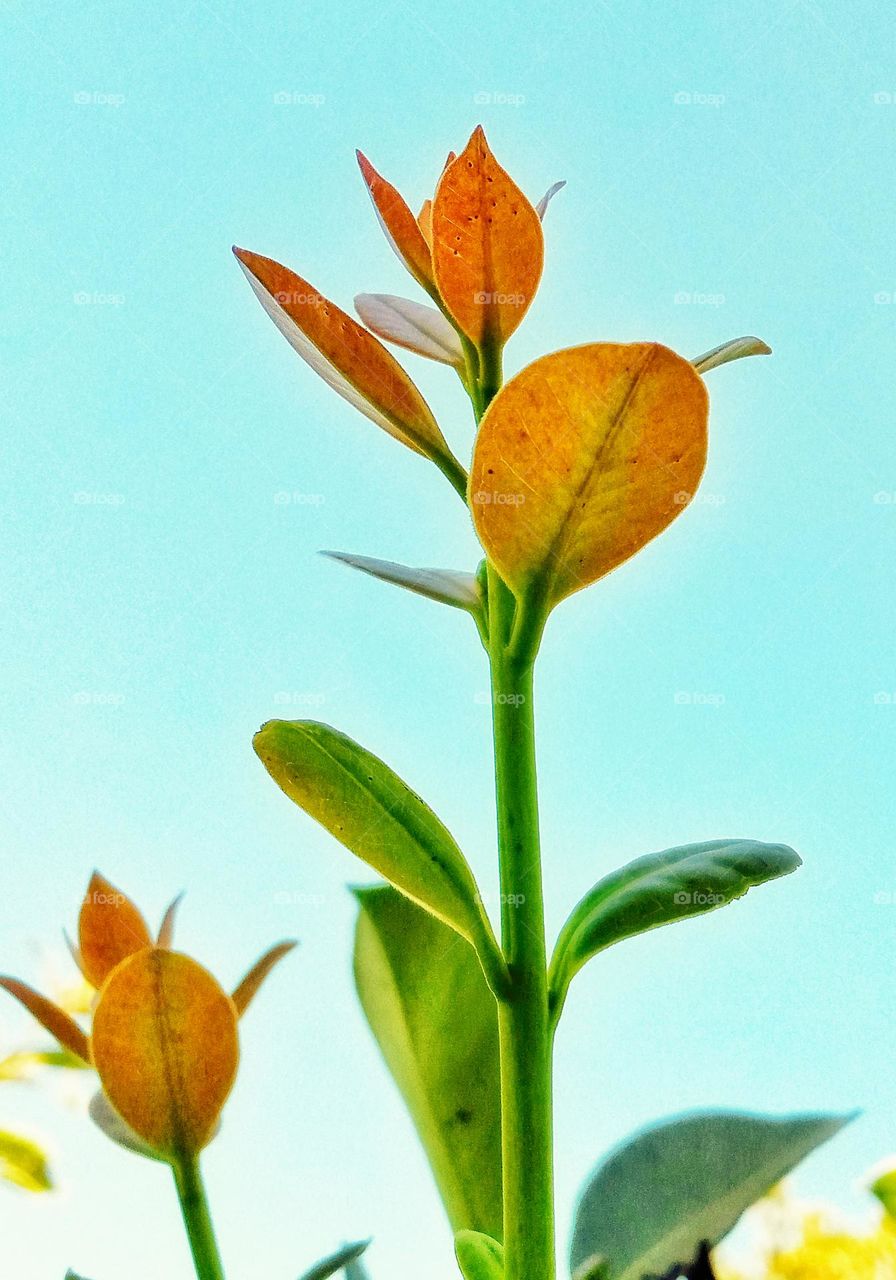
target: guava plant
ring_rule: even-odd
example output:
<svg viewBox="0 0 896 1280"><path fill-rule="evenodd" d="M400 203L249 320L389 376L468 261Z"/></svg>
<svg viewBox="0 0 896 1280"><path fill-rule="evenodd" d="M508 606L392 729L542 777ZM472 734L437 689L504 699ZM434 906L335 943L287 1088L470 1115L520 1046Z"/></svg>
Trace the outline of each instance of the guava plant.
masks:
<svg viewBox="0 0 896 1280"><path fill-rule="evenodd" d="M497 937L470 866L444 824L384 762L336 729L316 722L268 722L255 737L255 750L284 793L389 882L361 892L354 968L362 1004L424 1141L455 1232L458 1261L467 1280L551 1280L555 1269L552 1119L552 1044L571 982L586 962L622 939L729 903L751 887L791 872L800 860L788 846L722 838L650 854L603 877L573 909L549 958L545 939L533 704L535 663L549 616L568 596L602 579L659 535L687 507L699 484L707 456L708 396L703 374L725 361L770 350L756 338L737 339L690 361L657 342L591 342L542 356L504 383L503 351L536 296L544 260L543 218L560 182L535 206L499 164L479 127L459 155L449 154L434 194L416 216L397 190L360 154L361 172L386 236L429 303L375 293L356 298L361 325L289 268L256 252L234 251L260 303L290 344L331 387L395 439L436 466L460 497L485 553L479 568L469 572L422 570L343 553L339 558L373 575L470 614L488 658L491 682L501 915ZM454 368L472 406L475 433L469 469L448 442L419 389L380 339ZM601 1269L613 1260L588 1247L573 1265Z"/></svg>
<svg viewBox="0 0 896 1280"><path fill-rule="evenodd" d="M534 206L497 162L480 127L459 155L450 154L433 196L416 217L398 192L360 155L361 172L385 234L429 303L380 294L358 296L359 323L288 268L246 249L234 252L261 304L294 349L339 394L392 437L438 469L460 498L485 555L471 572L419 569L340 552L337 558L374 576L469 614L487 658L491 688L501 920L496 930L469 862L441 820L383 761L336 729L321 723L270 721L256 735L255 751L285 794L387 881L359 890L354 972L362 1007L421 1137L455 1235L455 1254L465 1280L553 1280L555 1270L552 1109L552 1045L572 981L585 964L619 941L720 907L800 865L790 847L747 839L718 838L651 853L604 875L572 910L549 956L544 923L533 695L536 660L550 615L568 596L604 578L666 529L694 497L707 459L707 372L728 360L769 351L757 338L740 338L690 361L657 342L590 342L543 356L504 383L503 351L536 296L544 259L543 219L559 182ZM155 938L129 899L95 876L82 908L76 959L97 994L89 1033L65 1012L13 978L1 981L71 1053L97 1071L101 1087L91 1114L115 1140L172 1166L199 1280L224 1280L198 1164L236 1077L240 1016L288 942L272 949L230 995L197 961L172 949L172 911ZM762 1117L712 1112L664 1123L637 1136L598 1166L578 1205L569 1262L576 1280L638 1280L645 1276L711 1275L710 1250L755 1199L847 1119L829 1116ZM475 436L469 468L443 433L421 392L382 340L453 368L471 405ZM361 1242L325 1259L309 1276L319 1280L343 1267L357 1277Z"/></svg>

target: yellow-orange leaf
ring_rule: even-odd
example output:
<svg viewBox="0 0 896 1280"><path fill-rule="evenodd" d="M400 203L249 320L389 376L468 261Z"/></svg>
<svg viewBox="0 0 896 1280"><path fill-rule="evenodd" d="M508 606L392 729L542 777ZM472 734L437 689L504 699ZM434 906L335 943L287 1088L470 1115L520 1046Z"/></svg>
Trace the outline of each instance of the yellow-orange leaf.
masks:
<svg viewBox="0 0 896 1280"><path fill-rule="evenodd" d="M434 459L451 459L450 451L426 402L410 378L386 348L374 336L292 271L273 260L236 247L234 252L263 307L293 348L329 385L366 416L409 447Z"/></svg>
<svg viewBox="0 0 896 1280"><path fill-rule="evenodd" d="M152 944L152 939L145 920L133 902L99 873L94 871L83 902L79 919L79 951L83 974L94 987L99 988L116 965L135 952Z"/></svg>
<svg viewBox="0 0 896 1280"><path fill-rule="evenodd" d="M599 343L563 350L536 360L502 388L483 418L475 448L470 484L471 506L480 540L499 571L517 595L530 590L546 608L606 574L660 533L691 500L702 473L706 458L708 399L703 381L689 362L656 343L610 344Z"/></svg>
<svg viewBox="0 0 896 1280"><path fill-rule="evenodd" d="M10 977L0 977L0 986L20 1002L61 1045L83 1061L90 1062L90 1051L87 1036L74 1020L61 1008L22 982Z"/></svg>
<svg viewBox="0 0 896 1280"><path fill-rule="evenodd" d="M240 1016L245 1012L264 981L278 962L298 945L293 939L279 943L271 948L258 960L244 977L233 993L232 999Z"/></svg>
<svg viewBox="0 0 896 1280"><path fill-rule="evenodd" d="M123 962L110 977L100 995L94 1017L91 1043L93 1060L110 1103L133 1131L165 1159L195 1155L210 1140L236 1075L239 1054L236 1009L232 1000L204 968L183 954L152 947Z"/></svg>
<svg viewBox="0 0 896 1280"><path fill-rule="evenodd" d="M422 205L417 217L417 222L421 232L431 251L432 241L432 201L428 198Z"/></svg>
<svg viewBox="0 0 896 1280"><path fill-rule="evenodd" d="M490 342L502 344L519 325L537 290L543 264L543 236L540 218L527 198L495 160L480 126L473 134L465 150L448 165L438 185L432 211L432 237L435 278L444 303L463 332L478 345Z"/></svg>
<svg viewBox="0 0 896 1280"><path fill-rule="evenodd" d="M387 238L398 256L421 286L430 293L435 287L430 249L420 225L400 193L376 171L361 151L357 151L357 157L362 174L379 220Z"/></svg>

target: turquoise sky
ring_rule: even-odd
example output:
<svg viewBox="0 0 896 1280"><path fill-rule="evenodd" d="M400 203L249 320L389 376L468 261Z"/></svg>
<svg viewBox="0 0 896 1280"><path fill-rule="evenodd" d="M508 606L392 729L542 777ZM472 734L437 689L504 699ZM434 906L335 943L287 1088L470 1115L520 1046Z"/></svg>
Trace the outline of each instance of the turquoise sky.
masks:
<svg viewBox="0 0 896 1280"><path fill-rule="evenodd" d="M624 944L577 979L558 1040L557 1173L561 1239L580 1180L609 1145L647 1121L695 1106L865 1110L862 1118L801 1171L799 1188L861 1210L860 1175L896 1147L892 982L896 911L894 824L896 457L893 428L896 69L892 15L877 3L629 3L353 4L330 0L81 5L5 0L4 367L2 716L3 840L0 967L39 983L69 973L60 943L95 863L157 916L185 888L180 941L230 984L269 942L294 934L302 940L244 1023L244 1066L207 1171L233 1280L287 1280L342 1240L372 1234L373 1280L453 1277L449 1233L414 1135L357 1008L348 967L354 912L345 885L367 873L278 793L250 751L252 731L271 715L326 718L384 757L426 797L459 838L485 887L495 882L484 656L468 619L354 574L315 555L323 547L460 569L478 560L470 523L440 476L338 400L293 354L258 307L229 253L233 241L286 261L345 307L356 291L414 291L380 233L353 159L357 145L417 203L431 190L445 155L481 120L500 159L535 199L558 177L569 181L547 215L547 267L537 303L507 352L511 372L544 351L593 339L659 339L690 357L739 334L761 334L776 353L710 373L714 439L701 497L658 543L554 615L540 662L540 752L549 928L555 933L578 896L617 861L682 842L731 835L788 841L805 856L804 870L721 913ZM0 1190L4 1263L23 1280L59 1280L69 1264L93 1280L188 1280L190 1266L165 1172L112 1148L55 1089L3 1088L0 1127L15 1124L50 1145L61 1191L39 1201ZM470 449L469 415L449 371L407 359L459 452ZM9 1002L0 1007L0 1050L34 1033Z"/></svg>

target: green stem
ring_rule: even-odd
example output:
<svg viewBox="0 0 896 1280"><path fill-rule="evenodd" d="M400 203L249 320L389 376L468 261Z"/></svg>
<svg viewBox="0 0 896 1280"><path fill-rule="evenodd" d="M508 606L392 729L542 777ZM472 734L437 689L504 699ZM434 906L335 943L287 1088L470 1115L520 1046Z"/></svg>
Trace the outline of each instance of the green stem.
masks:
<svg viewBox="0 0 896 1280"><path fill-rule="evenodd" d="M514 599L495 571L489 571L490 650L502 907L502 943L511 974L511 992L498 1005L501 1067L505 1280L553 1280L555 1268L552 1137L551 1029L548 997L535 752L533 693L533 655L509 649Z"/></svg>
<svg viewBox="0 0 896 1280"><path fill-rule="evenodd" d="M198 1157L184 1157L174 1163L172 1167L183 1219L191 1249L198 1280L225 1280L223 1266L216 1240Z"/></svg>

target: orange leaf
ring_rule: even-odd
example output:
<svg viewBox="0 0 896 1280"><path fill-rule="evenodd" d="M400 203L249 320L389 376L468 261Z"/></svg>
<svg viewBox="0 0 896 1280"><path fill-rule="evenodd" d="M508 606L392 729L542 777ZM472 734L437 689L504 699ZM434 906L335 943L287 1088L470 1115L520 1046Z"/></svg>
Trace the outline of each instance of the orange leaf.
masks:
<svg viewBox="0 0 896 1280"><path fill-rule="evenodd" d="M160 925L156 945L163 949L171 949L173 944L174 930L177 914L184 895L182 892L171 903L167 909Z"/></svg>
<svg viewBox="0 0 896 1280"><path fill-rule="evenodd" d="M100 874L94 871L82 905L79 920L79 949L84 975L94 987L99 988L115 966L128 956L152 944L152 939L143 917L133 902Z"/></svg>
<svg viewBox="0 0 896 1280"><path fill-rule="evenodd" d="M417 223L431 251L432 241L432 201L428 199L424 201L417 217Z"/></svg>
<svg viewBox="0 0 896 1280"><path fill-rule="evenodd" d="M663 530L692 499L706 459L708 400L703 381L690 363L658 343L610 344L598 343L555 352L529 365L500 391L483 418L475 448L470 485L471 503L478 535L502 577L518 595L531 591L546 608L613 570Z"/></svg>
<svg viewBox="0 0 896 1280"><path fill-rule="evenodd" d="M503 344L521 322L537 290L543 264L543 236L540 218L524 194L495 160L481 126L476 129L463 153L448 165L438 185L432 211L433 257L436 281L444 303L463 332L478 345L489 343Z"/></svg>
<svg viewBox="0 0 896 1280"><path fill-rule="evenodd" d="M83 1061L90 1063L90 1050L87 1036L77 1023L63 1010L54 1003L18 980L8 977L0 977L0 986L20 1002L61 1045Z"/></svg>
<svg viewBox="0 0 896 1280"><path fill-rule="evenodd" d="M380 223L393 249L409 271L427 292L433 293L435 286L430 249L424 234L408 205L395 187L382 178L362 153L357 151L359 165Z"/></svg>
<svg viewBox="0 0 896 1280"><path fill-rule="evenodd" d="M94 1063L109 1101L130 1128L155 1151L170 1160L195 1155L211 1140L221 1111L235 1081L239 1054L236 1010L232 1000L205 969L183 954L152 947L129 958L114 971L103 988L94 1016L91 1043Z"/></svg>
<svg viewBox="0 0 896 1280"><path fill-rule="evenodd" d="M388 433L412 449L433 459L443 470L457 474L462 471L442 435L429 408L415 384L381 342L349 316L311 288L309 284L287 268L270 259L239 248L233 250L264 309L293 348L337 392Z"/></svg>
<svg viewBox="0 0 896 1280"><path fill-rule="evenodd" d="M239 1015L243 1015L264 981L278 962L298 945L295 940L289 940L280 943L269 949L253 966L241 981L233 993L232 998Z"/></svg>

